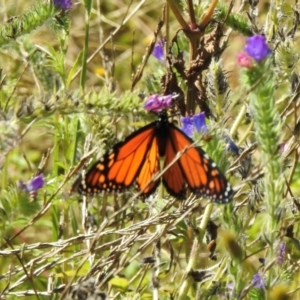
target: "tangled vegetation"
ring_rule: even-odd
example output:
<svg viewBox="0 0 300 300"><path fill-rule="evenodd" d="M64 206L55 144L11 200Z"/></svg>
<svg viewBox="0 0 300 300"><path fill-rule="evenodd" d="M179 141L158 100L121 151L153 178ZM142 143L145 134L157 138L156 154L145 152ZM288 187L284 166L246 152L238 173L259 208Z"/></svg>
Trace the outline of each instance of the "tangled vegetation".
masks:
<svg viewBox="0 0 300 300"><path fill-rule="evenodd" d="M224 1L174 0L158 1L140 0L124 1L63 0L7 1L2 2L0 32L0 133L0 171L1 177L0 212L0 299L197 299L300 299L300 209L299 122L298 111L300 90L299 71L299 5L297 1ZM117 143L136 130L156 119L143 108L146 99L155 94L173 97L169 120L187 133L216 163L233 187L233 198L230 203L219 204L189 192L184 200L176 200L160 186L158 191L142 201L135 187L128 187L120 193L101 192L97 195L79 195L74 184L83 170L88 170L91 163L98 160ZM206 117L199 128L192 122L200 112Z"/></svg>

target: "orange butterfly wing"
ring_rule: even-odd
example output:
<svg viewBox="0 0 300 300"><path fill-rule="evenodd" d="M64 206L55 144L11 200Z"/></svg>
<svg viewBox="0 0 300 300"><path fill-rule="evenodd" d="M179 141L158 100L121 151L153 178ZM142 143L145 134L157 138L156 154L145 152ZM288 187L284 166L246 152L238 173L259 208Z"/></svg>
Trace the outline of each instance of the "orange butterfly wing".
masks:
<svg viewBox="0 0 300 300"><path fill-rule="evenodd" d="M94 194L104 190L109 191L121 191L131 186L136 179L139 190L146 189L142 194L149 195L157 188L159 181L151 183L147 188L146 185L159 170L159 163L157 139L155 136L155 130L156 122L153 122L129 135L124 141L116 144L110 152L106 153L102 159L95 163L85 175L81 178L77 188L80 194Z"/></svg>
<svg viewBox="0 0 300 300"><path fill-rule="evenodd" d="M159 158L159 148L158 141L157 137L155 137L145 157L145 159L136 181L137 182L138 190L141 191L143 196L147 196L153 193L157 188L160 182L160 180L158 180L150 182L154 176L156 174L160 171Z"/></svg>
<svg viewBox="0 0 300 300"><path fill-rule="evenodd" d="M193 140L188 137L185 133L172 124L170 122L169 127L169 137L167 141L165 153L165 167L169 165L173 160L178 152L185 151L180 157L163 175L163 183L170 194L178 198L185 198L186 184L192 192L198 195L206 196L215 202L222 203L226 203L230 201L232 196L232 190L226 178L217 166L201 148L193 146L188 149L185 149L193 144Z"/></svg>

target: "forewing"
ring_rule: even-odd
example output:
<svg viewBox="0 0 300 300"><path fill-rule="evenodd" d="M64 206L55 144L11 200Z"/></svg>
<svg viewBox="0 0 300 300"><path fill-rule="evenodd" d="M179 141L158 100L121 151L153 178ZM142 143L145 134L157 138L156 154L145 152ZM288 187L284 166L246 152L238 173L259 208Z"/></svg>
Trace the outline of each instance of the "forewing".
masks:
<svg viewBox="0 0 300 300"><path fill-rule="evenodd" d="M159 180L153 181L152 181L154 176L160 171L159 160L158 141L157 137L154 137L152 142L150 145L141 168L137 179L137 184L138 188L142 193L143 196L147 196L151 194L156 190L158 186L160 181Z"/></svg>
<svg viewBox="0 0 300 300"><path fill-rule="evenodd" d="M166 147L166 155L165 166L168 166L172 161L177 153L184 152L173 166L170 167L163 176L163 182L170 194L178 198L184 198L185 190L184 188L186 183L190 190L194 193L200 196L205 196L218 203L226 203L230 201L232 197L232 190L226 178L217 166L201 148L192 146L193 142L186 134L172 124L170 124L169 137Z"/></svg>
<svg viewBox="0 0 300 300"><path fill-rule="evenodd" d="M104 157L93 165L86 174L86 175L82 177L78 187L78 192L85 194L93 194L103 190L110 191L121 191L131 186L135 180L143 167L143 163L151 148L155 133L155 122L147 125L128 136L124 141L117 144L110 151L104 155Z"/></svg>

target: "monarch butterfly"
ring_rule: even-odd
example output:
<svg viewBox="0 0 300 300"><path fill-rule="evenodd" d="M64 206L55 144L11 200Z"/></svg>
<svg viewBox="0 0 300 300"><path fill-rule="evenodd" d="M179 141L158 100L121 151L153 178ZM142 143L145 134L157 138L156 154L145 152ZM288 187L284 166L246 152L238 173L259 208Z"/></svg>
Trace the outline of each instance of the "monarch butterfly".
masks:
<svg viewBox="0 0 300 300"><path fill-rule="evenodd" d="M223 174L217 166L201 148L193 145L194 141L168 120L167 112L164 110L158 114L158 120L147 125L134 132L123 141L118 143L87 171L85 175L78 178L75 182L72 189L77 188L78 192L82 194L94 194L101 191L121 191L132 186L135 181L142 196L148 196L155 192L161 180L151 181L154 175L160 171L160 158L164 157L164 167L170 166L162 175L162 182L169 194L179 199L185 199L186 195L186 186L192 192L199 196L205 196L217 203L228 203L231 199L233 194L230 185ZM183 153L175 162L173 161L179 151Z"/></svg>

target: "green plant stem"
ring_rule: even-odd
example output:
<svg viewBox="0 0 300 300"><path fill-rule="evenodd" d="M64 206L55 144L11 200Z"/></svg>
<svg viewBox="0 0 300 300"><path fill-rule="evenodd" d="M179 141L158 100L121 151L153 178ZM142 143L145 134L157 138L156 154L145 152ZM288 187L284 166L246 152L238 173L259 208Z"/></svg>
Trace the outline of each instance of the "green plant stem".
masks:
<svg viewBox="0 0 300 300"><path fill-rule="evenodd" d="M246 129L244 134L240 140L239 139L238 146L243 145L249 135L252 130L254 126L254 122L252 121L248 127L248 129Z"/></svg>
<svg viewBox="0 0 300 300"><path fill-rule="evenodd" d="M279 136L281 129L281 121L277 109L274 95L275 83L275 77L273 72L268 70L272 70L271 60L268 60L249 71L249 82L253 88L249 95L250 101L250 107L253 113L254 120L258 145L261 151L261 159L264 166L264 196L267 207L268 216L266 241L269 245L269 251L268 258L270 262L275 256L274 246L275 239L278 229L279 219L277 215L277 209L279 208L283 191L283 182L281 178L281 161L277 145L279 140ZM274 270L270 269L268 273L268 287L273 279Z"/></svg>
<svg viewBox="0 0 300 300"><path fill-rule="evenodd" d="M158 300L159 298L159 286L157 286L157 283L159 283L160 266L161 262L160 244L160 240L156 240L154 247L154 256L156 261L155 264L155 270L153 270L152 280L153 280L152 284L153 286L152 299L154 300ZM150 204L150 211L151 215L156 215L160 212L156 209L156 204L157 203L153 202L151 203ZM163 199L164 191L164 187L162 183L161 183L159 187L159 189L158 198L157 198L152 201L156 201L160 199ZM156 231L159 237L161 231L163 230L163 226L157 223L156 227ZM164 163L163 160L160 160L160 165L161 171L164 167Z"/></svg>
<svg viewBox="0 0 300 300"><path fill-rule="evenodd" d="M231 136L235 135L237 131L240 126L241 122L244 120L246 112L246 105L243 105L239 113L232 126L230 130L230 134Z"/></svg>
<svg viewBox="0 0 300 300"><path fill-rule="evenodd" d="M80 123L78 118L76 118L76 127L75 132L74 145L73 149L71 165L74 165L76 160L76 152L78 145L79 133L80 127Z"/></svg>
<svg viewBox="0 0 300 300"><path fill-rule="evenodd" d="M212 280L210 280L208 284L207 289L210 289L214 282L219 282L226 271L228 260L229 262L229 256L225 256L223 260L218 268L218 270L215 274Z"/></svg>
<svg viewBox="0 0 300 300"><path fill-rule="evenodd" d="M58 127L55 128L54 142L55 148L53 152L53 159L54 163L53 166L53 170L54 176L58 177L59 174L58 170L58 166L57 162L59 161L59 148L60 137L59 139L60 133ZM55 118L54 122L60 122L60 114L58 113L53 117Z"/></svg>
<svg viewBox="0 0 300 300"><path fill-rule="evenodd" d="M186 299L190 287L194 280L191 276L188 276L191 270L196 269L199 261L199 253L201 244L204 237L205 230L209 221L211 213L212 213L213 205L212 203L208 203L205 209L202 220L199 227L199 231L200 231L198 235L194 240L194 242L192 246L190 257L184 276L182 280L181 286L179 291L178 300L182 300Z"/></svg>
<svg viewBox="0 0 300 300"><path fill-rule="evenodd" d="M3 163L2 173L1 180L1 190L6 190L7 186L7 173L9 162L9 153L6 157L6 158Z"/></svg>
<svg viewBox="0 0 300 300"><path fill-rule="evenodd" d="M93 1L91 0L86 0L85 2L86 6L85 23L85 36L83 53L82 60L82 66L80 80L80 87L82 92L84 92L85 88L86 76L87 63L88 55L89 35L89 28L91 12L92 4Z"/></svg>

